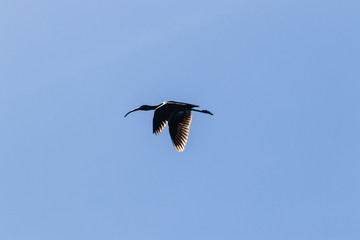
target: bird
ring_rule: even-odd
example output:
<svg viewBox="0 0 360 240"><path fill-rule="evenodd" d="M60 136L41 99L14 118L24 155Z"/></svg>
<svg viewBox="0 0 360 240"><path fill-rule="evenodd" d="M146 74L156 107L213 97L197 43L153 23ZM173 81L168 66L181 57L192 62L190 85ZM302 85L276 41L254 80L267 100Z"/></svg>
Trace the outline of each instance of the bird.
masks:
<svg viewBox="0 0 360 240"><path fill-rule="evenodd" d="M135 111L141 110L144 111L154 110L153 125L153 134L157 135L161 133L161 132L168 123L169 127L169 131L173 146L179 152L185 151L184 150L187 142L189 131L190 126L192 118L192 111L213 115L210 111L206 110L202 110L192 109L200 106L181 102L171 101L165 101L158 105L143 105L128 112L124 117Z"/></svg>

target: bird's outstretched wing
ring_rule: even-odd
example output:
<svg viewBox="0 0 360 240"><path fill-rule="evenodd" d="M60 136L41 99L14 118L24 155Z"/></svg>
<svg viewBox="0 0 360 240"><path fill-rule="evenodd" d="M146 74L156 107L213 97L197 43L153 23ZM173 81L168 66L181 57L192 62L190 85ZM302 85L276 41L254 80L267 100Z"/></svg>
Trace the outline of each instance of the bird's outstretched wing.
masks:
<svg viewBox="0 0 360 240"><path fill-rule="evenodd" d="M155 133L157 135L161 132L168 122L169 119L172 113L173 112L169 111L169 107L167 105L163 104L156 108L155 110L153 120L153 133Z"/></svg>
<svg viewBox="0 0 360 240"><path fill-rule="evenodd" d="M172 116L169 120L169 130L173 145L178 152L182 152L185 148L185 146L187 142L192 116L191 110L186 109L178 112Z"/></svg>

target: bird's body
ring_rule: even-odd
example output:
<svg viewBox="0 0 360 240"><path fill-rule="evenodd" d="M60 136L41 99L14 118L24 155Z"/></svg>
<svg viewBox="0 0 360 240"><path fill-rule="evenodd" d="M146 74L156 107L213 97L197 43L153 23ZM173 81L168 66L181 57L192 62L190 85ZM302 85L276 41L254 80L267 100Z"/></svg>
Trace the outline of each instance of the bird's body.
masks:
<svg viewBox="0 0 360 240"><path fill-rule="evenodd" d="M125 117L130 113L139 110L155 110L154 114L153 123L153 132L157 135L162 131L167 123L169 126L169 130L172 142L176 150L180 152L184 150L188 138L189 130L192 118L192 111L195 111L205 113L212 115L212 113L206 110L201 110L193 109L194 107L198 107L200 106L180 102L170 101L166 101L156 106L143 105L138 108L132 110L125 115Z"/></svg>

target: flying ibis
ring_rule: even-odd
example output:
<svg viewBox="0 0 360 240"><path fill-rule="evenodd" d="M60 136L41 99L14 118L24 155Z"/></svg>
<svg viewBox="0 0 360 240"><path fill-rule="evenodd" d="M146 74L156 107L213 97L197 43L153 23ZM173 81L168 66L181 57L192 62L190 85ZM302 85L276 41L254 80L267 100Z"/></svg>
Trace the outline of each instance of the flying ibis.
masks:
<svg viewBox="0 0 360 240"><path fill-rule="evenodd" d="M150 110L154 110L153 125L153 131L157 136L162 131L167 124L169 124L169 130L172 141L174 147L178 152L182 152L185 148L187 142L189 131L190 126L192 118L192 111L194 111L214 115L207 110L202 110L192 109L199 106L191 104L179 102L171 101L166 101L158 105L153 106L147 105L143 105L138 108L132 110L127 113L124 117L125 117L132 112L140 110L146 111Z"/></svg>

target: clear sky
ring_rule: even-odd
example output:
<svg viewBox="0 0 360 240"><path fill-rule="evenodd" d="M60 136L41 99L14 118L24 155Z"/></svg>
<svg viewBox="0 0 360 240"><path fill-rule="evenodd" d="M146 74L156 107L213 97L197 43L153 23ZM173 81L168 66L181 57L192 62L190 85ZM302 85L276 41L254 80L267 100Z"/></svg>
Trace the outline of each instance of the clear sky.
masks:
<svg viewBox="0 0 360 240"><path fill-rule="evenodd" d="M9 240L119 239L130 240L194 239L291 240L303 239L326 240L358 240L360 234L360 1L327 1L323 0L275 1L148 1L90 0L34 1L2 0L0 7L0 239ZM152 134L152 112L136 112L124 118L126 112L143 104L156 105L166 100L180 101L200 105L202 109L210 110L214 116L194 112L187 146L184 152L178 153L173 149L167 127L158 137Z"/></svg>

